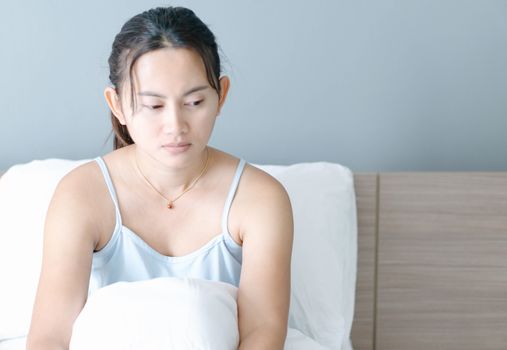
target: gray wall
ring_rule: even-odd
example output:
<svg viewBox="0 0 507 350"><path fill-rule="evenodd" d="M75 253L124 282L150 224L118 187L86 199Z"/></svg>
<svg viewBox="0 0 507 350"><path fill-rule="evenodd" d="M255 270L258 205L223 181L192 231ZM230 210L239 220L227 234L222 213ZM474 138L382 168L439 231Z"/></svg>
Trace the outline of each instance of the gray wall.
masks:
<svg viewBox="0 0 507 350"><path fill-rule="evenodd" d="M108 78L107 59L114 36L128 18L150 7L177 3L192 8L214 31L227 58L225 68L232 79L232 90L227 104L217 124L211 144L255 163L289 164L294 162L329 161L344 164L354 171L455 170L507 170L507 0L317 1L181 1L174 3L135 0L29 1L3 1L0 7L0 39L2 44L0 59L0 169L33 159L56 158L90 158L111 151L111 142L104 144L110 130L108 109L102 94Z"/></svg>

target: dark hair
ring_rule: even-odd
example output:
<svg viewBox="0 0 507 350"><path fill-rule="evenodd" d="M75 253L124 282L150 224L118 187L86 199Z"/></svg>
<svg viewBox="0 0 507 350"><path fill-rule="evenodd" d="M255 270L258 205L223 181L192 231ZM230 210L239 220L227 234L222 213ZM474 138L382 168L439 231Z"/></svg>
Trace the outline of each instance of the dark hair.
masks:
<svg viewBox="0 0 507 350"><path fill-rule="evenodd" d="M127 80L127 71L131 89L131 102L133 110L135 110L135 98L132 74L133 66L139 57L148 52L168 47L192 49L201 57L205 67L207 78L212 88L220 95L220 60L215 37L208 27L198 18L192 10L182 7L158 7L144 12L133 17L126 22L116 36L112 45L112 51L108 60L110 72L109 78L120 97L120 89ZM115 150L134 143L126 127L119 123L111 111L112 130L115 134L114 145Z"/></svg>

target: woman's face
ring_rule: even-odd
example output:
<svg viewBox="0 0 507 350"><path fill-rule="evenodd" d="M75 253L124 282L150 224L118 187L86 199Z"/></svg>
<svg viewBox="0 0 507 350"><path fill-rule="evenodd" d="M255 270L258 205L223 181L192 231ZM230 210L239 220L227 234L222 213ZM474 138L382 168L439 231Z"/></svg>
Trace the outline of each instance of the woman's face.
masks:
<svg viewBox="0 0 507 350"><path fill-rule="evenodd" d="M210 138L216 118L223 103L224 98L219 98L218 93L209 85L204 65L199 55L192 50L181 48L166 48L145 53L135 63L133 69L133 77L135 86L136 110L132 111L130 86L124 89L121 97L123 114L122 124L126 124L131 137L136 144L139 150L145 152L164 164L183 165L196 157L200 157ZM225 85L222 96L228 91ZM222 78L221 86L227 78Z"/></svg>

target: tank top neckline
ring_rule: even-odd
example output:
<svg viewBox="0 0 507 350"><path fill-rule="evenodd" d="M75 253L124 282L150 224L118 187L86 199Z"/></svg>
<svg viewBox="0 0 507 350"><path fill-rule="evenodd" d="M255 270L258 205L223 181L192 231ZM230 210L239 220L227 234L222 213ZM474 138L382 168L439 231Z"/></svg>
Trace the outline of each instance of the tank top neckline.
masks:
<svg viewBox="0 0 507 350"><path fill-rule="evenodd" d="M152 247L143 239L135 232L126 226L122 225L123 233L129 235L139 247L149 254L153 257L157 259L165 261L178 262L182 262L196 257L213 248L217 244L226 239L230 241L233 245L241 249L242 247L236 243L228 233L224 232L217 234L203 245L197 249L193 251L183 255L177 256L171 256L163 254L158 251Z"/></svg>
<svg viewBox="0 0 507 350"><path fill-rule="evenodd" d="M222 230L203 245L197 249L189 253L179 256L170 256L161 253L150 245L134 231L127 226L123 225L116 193L109 171L102 157L99 156L95 158L101 169L115 207L115 226L112 237L101 250L94 252L95 254L107 251L112 246L113 246L119 237L121 232L126 232L135 243L152 256L160 260L175 262L182 262L200 255L207 251L223 240L227 241L237 249L242 249L242 246L237 243L232 237L228 229L227 225L230 208L239 184L240 178L246 163L245 160L240 158L223 208L221 224Z"/></svg>

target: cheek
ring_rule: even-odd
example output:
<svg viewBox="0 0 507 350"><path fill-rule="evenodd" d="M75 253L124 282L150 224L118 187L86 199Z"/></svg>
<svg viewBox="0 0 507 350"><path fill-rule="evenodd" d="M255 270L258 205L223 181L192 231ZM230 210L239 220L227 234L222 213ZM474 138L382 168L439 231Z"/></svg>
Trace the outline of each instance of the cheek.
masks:
<svg viewBox="0 0 507 350"><path fill-rule="evenodd" d="M209 137L212 132L213 131L216 120L216 116L213 116L207 120L206 126L203 131L204 132L206 132L207 136Z"/></svg>
<svg viewBox="0 0 507 350"><path fill-rule="evenodd" d="M206 108L208 109L202 111L199 115L199 119L201 122L201 124L212 125L215 123L216 119L216 118L218 114L216 110L212 108Z"/></svg>
<svg viewBox="0 0 507 350"><path fill-rule="evenodd" d="M152 138L156 133L156 125L152 122L151 122L146 118L140 115L135 115L137 116L127 118L127 127L132 139L136 142Z"/></svg>

